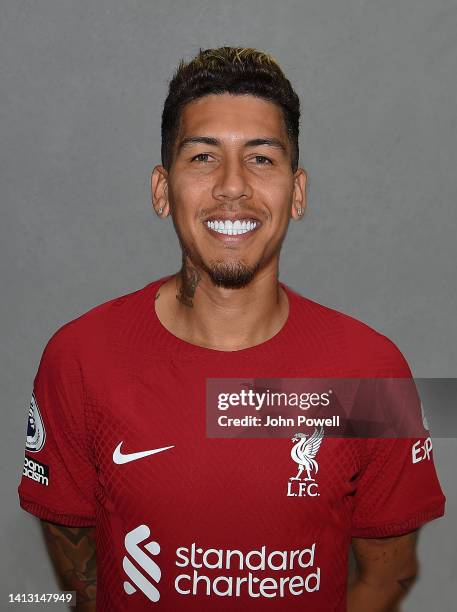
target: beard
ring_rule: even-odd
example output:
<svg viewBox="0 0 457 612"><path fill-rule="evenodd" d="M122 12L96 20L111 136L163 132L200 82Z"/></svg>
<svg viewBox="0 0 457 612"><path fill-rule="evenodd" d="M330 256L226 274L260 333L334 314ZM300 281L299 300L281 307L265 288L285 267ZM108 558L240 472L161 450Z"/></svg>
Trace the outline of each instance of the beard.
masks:
<svg viewBox="0 0 457 612"><path fill-rule="evenodd" d="M188 264L192 264L202 269L207 273L210 279L215 286L230 289L236 289L244 287L252 281L262 264L261 260L251 266L247 265L243 260L233 260L229 261L219 260L213 260L207 263L198 252L185 242L172 214L173 223L181 248L182 254L183 270Z"/></svg>
<svg viewBox="0 0 457 612"><path fill-rule="evenodd" d="M250 267L241 261L219 261L217 262L212 262L208 265L203 266L208 275L215 286L230 289L235 289L244 287L252 281L259 267L260 263Z"/></svg>

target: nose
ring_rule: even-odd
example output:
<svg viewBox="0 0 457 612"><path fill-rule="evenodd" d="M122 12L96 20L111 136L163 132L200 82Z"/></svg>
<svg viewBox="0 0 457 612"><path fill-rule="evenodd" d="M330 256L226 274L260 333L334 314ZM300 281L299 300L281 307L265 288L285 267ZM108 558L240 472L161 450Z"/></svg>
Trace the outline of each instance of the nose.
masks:
<svg viewBox="0 0 457 612"><path fill-rule="evenodd" d="M219 169L216 181L213 188L213 197L218 200L225 201L251 198L252 193L251 187L248 179L247 172L240 160L233 158L224 162Z"/></svg>

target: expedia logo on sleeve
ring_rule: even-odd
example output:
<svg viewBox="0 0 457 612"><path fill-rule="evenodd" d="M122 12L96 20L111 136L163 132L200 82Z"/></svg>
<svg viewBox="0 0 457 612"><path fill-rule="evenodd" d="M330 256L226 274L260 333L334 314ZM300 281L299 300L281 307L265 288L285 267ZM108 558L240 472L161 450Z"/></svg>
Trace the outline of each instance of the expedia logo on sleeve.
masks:
<svg viewBox="0 0 457 612"><path fill-rule="evenodd" d="M24 463L23 472L23 476L31 479L42 485L47 486L49 485L49 467L46 465L34 459L25 456Z"/></svg>
<svg viewBox="0 0 457 612"><path fill-rule="evenodd" d="M33 392L28 415L28 420L26 444L26 450L30 452L37 452L41 450L45 444L46 434L44 425L34 393Z"/></svg>

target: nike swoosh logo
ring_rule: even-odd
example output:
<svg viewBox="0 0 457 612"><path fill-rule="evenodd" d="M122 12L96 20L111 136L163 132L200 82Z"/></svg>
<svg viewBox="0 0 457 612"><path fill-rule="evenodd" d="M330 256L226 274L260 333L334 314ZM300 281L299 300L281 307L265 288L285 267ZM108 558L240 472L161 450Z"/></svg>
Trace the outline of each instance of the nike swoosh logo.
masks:
<svg viewBox="0 0 457 612"><path fill-rule="evenodd" d="M121 447L124 441L121 441L114 451L113 454L113 462L116 464L123 464L127 463L158 453L162 452L169 449L174 448L174 445L150 450L142 451L134 453L124 454L121 451Z"/></svg>

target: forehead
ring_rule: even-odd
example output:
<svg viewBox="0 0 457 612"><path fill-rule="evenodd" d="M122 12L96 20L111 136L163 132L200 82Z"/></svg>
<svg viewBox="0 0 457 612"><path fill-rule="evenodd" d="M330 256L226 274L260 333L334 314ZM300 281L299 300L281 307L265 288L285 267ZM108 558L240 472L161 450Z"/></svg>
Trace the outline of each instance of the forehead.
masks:
<svg viewBox="0 0 457 612"><path fill-rule="evenodd" d="M228 139L264 137L271 136L287 141L287 135L282 109L274 103L251 95L233 95L225 92L224 94L211 94L191 102L184 107L181 116L179 131L179 138L192 135L210 135Z"/></svg>

